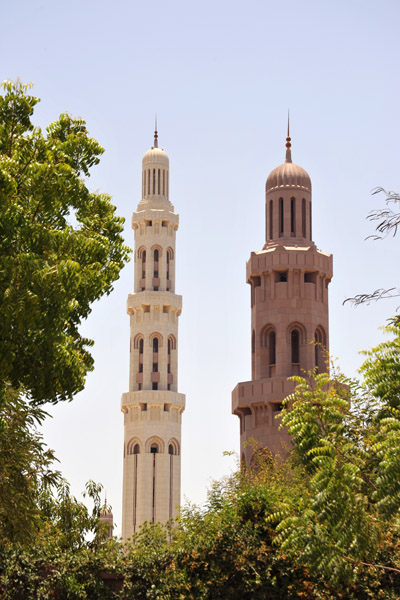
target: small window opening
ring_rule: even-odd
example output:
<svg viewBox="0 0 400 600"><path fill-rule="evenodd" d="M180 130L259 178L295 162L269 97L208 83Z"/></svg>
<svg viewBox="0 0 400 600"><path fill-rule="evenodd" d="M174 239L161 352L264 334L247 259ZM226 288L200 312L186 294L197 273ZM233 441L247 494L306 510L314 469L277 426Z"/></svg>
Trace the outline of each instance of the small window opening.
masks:
<svg viewBox="0 0 400 600"><path fill-rule="evenodd" d="M276 271L275 274L275 282L278 283L283 282L287 282L288 280L288 270L284 270L286 271Z"/></svg>
<svg viewBox="0 0 400 600"><path fill-rule="evenodd" d="M311 283L316 284L317 274L316 272L306 272L304 275L304 279L305 283Z"/></svg>
<svg viewBox="0 0 400 600"><path fill-rule="evenodd" d="M299 343L299 331L295 328L291 333L291 345L292 363L297 364L299 364L300 360Z"/></svg>
<svg viewBox="0 0 400 600"><path fill-rule="evenodd" d="M153 192L154 196L156 192L156 172L154 168L153 170Z"/></svg>
<svg viewBox="0 0 400 600"><path fill-rule="evenodd" d="M306 237L306 202L304 198L302 200L302 233L303 237Z"/></svg>
<svg viewBox="0 0 400 600"><path fill-rule="evenodd" d="M152 371L154 372L158 372L158 363L156 362L154 363L153 364Z"/></svg>
<svg viewBox="0 0 400 600"><path fill-rule="evenodd" d="M294 237L295 235L295 199L293 196L291 199L291 233Z"/></svg>
<svg viewBox="0 0 400 600"><path fill-rule="evenodd" d="M171 389L171 385L169 384L167 384L167 390L170 391Z"/></svg>
<svg viewBox="0 0 400 600"><path fill-rule="evenodd" d="M159 453L159 449L157 444L155 443L154 442L151 446L150 452L154 454Z"/></svg>
<svg viewBox="0 0 400 600"><path fill-rule="evenodd" d="M144 348L144 341L142 337L139 342L139 354L143 354Z"/></svg>
<svg viewBox="0 0 400 600"><path fill-rule="evenodd" d="M171 444L170 443L168 451L170 455L174 455L175 454L173 445Z"/></svg>
<svg viewBox="0 0 400 600"><path fill-rule="evenodd" d="M268 339L269 345L269 364L271 365L275 365L276 363L276 335L274 331L269 332L269 341Z"/></svg>
<svg viewBox="0 0 400 600"><path fill-rule="evenodd" d="M143 371L143 363L139 363L139 373L142 373Z"/></svg>
<svg viewBox="0 0 400 600"><path fill-rule="evenodd" d="M139 454L140 452L140 448L139 444L135 444L133 451L133 454Z"/></svg>
<svg viewBox="0 0 400 600"><path fill-rule="evenodd" d="M157 337L156 336L153 340L153 353L158 353L159 345L159 341Z"/></svg>
<svg viewBox="0 0 400 600"><path fill-rule="evenodd" d="M274 201L270 200L269 207L269 237L272 241L273 237L273 202Z"/></svg>
<svg viewBox="0 0 400 600"><path fill-rule="evenodd" d="M280 237L283 235L284 227L284 203L283 198L280 198L279 201L279 235Z"/></svg>
<svg viewBox="0 0 400 600"><path fill-rule="evenodd" d="M153 382L152 385L152 389L153 391L158 390L158 382Z"/></svg>
<svg viewBox="0 0 400 600"><path fill-rule="evenodd" d="M160 173L160 169L158 169L158 195L160 195L160 188L161 180Z"/></svg>

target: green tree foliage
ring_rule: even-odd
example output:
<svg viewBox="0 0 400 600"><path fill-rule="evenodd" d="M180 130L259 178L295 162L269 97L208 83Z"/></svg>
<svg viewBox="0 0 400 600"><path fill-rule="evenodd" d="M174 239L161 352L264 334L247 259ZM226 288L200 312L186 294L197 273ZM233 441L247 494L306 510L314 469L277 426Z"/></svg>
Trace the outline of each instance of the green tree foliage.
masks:
<svg viewBox="0 0 400 600"><path fill-rule="evenodd" d="M130 543L124 544L115 539L106 541L98 520L100 507L99 489L92 484L88 492L95 502L92 512L70 495L67 485L47 486L38 496L37 508L39 517L35 537L20 542L0 537L0 598L48 599L79 598L154 600L337 600L397 600L400 596L400 530L399 507L400 455L399 398L397 373L400 359L400 317L394 317L387 329L392 337L367 353L362 372L364 379L362 385L347 381L338 374L313 373L306 379L296 378L298 385L282 415L282 421L292 434L293 448L286 461L277 461L265 450L257 452L254 469L241 471L213 485L205 508L185 506L176 524L143 526Z"/></svg>
<svg viewBox="0 0 400 600"><path fill-rule="evenodd" d="M356 584L360 571L365 567L380 571L380 578L390 587L396 580L400 587L400 557L398 552L400 495L400 437L399 384L398 379L400 359L400 317L395 317L386 329L395 338L381 344L368 353L368 357L361 370L364 377L363 387L359 388L339 377L330 377L326 374L315 374L309 379L295 378L298 384L293 396L288 398L288 408L283 411L282 422L288 429L294 442L293 459L305 467L308 477L309 493L306 504L294 513L289 511L279 524L277 541L283 549L296 556L316 573L327 578L332 584L339 587L348 581Z"/></svg>
<svg viewBox="0 0 400 600"><path fill-rule="evenodd" d="M34 403L53 402L69 399L83 388L86 374L94 367L89 349L93 342L79 335L79 324L89 315L92 303L112 290L112 284L118 277L129 251L122 239L123 218L117 217L109 196L89 191L85 180L103 152L101 146L88 135L85 122L63 114L43 132L30 121L38 99L28 94L29 86L7 81L2 84L4 93L0 98L0 387L3 394L5 384L9 383L16 389L21 389Z"/></svg>
<svg viewBox="0 0 400 600"><path fill-rule="evenodd" d="M40 528L42 514L38 504L39 496L42 490L60 483L60 474L52 469L55 459L52 451L45 446L43 439L37 428L47 415L41 408L27 404L15 390L8 388L0 408L0 539L13 542L28 543L34 536Z"/></svg>

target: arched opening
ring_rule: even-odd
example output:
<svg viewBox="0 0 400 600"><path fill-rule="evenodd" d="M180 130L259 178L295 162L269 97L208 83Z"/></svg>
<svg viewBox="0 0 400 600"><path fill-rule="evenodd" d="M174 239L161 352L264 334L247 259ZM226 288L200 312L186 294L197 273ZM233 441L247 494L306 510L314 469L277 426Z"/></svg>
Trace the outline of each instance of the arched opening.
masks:
<svg viewBox="0 0 400 600"><path fill-rule="evenodd" d="M275 365L276 363L276 336L275 331L271 331L269 334L268 342L269 350L269 365L270 367Z"/></svg>
<svg viewBox="0 0 400 600"><path fill-rule="evenodd" d="M299 332L297 329L293 329L291 333L291 360L292 364L299 364L300 362L300 337Z"/></svg>
<svg viewBox="0 0 400 600"><path fill-rule="evenodd" d="M283 235L284 229L284 202L283 198L280 198L279 201L279 235L280 237Z"/></svg>
<svg viewBox="0 0 400 600"><path fill-rule="evenodd" d="M154 337L153 340L153 353L158 353L159 349L159 341L157 337Z"/></svg>
<svg viewBox="0 0 400 600"><path fill-rule="evenodd" d="M294 236L296 235L295 227L296 213L296 206L295 204L296 202L294 197L292 197L291 200L291 235Z"/></svg>
<svg viewBox="0 0 400 600"><path fill-rule="evenodd" d="M140 448L139 444L135 444L133 450L133 454L139 454L140 452Z"/></svg>
<svg viewBox="0 0 400 600"><path fill-rule="evenodd" d="M314 338L315 360L315 366L318 371L324 371L325 363L324 349L325 345L325 335L323 329L320 327L318 327L315 332Z"/></svg>
<svg viewBox="0 0 400 600"><path fill-rule="evenodd" d="M146 275L146 250L143 250L142 253L142 279L145 279Z"/></svg>
<svg viewBox="0 0 400 600"><path fill-rule="evenodd" d="M155 442L151 443L150 452L153 454L159 453L159 447L157 443Z"/></svg>
<svg viewBox="0 0 400 600"><path fill-rule="evenodd" d="M143 360L144 346L144 342L143 338L140 338L139 343L139 359L138 372L141 373L143 372Z"/></svg>
<svg viewBox="0 0 400 600"><path fill-rule="evenodd" d="M273 202L274 201L270 200L269 207L269 237L271 241L273 238Z"/></svg>

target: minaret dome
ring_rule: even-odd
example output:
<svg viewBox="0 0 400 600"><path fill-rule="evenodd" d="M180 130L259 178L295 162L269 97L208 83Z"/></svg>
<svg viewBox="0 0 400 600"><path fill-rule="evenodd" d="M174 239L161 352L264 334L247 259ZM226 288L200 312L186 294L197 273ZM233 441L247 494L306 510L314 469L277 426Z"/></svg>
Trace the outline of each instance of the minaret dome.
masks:
<svg viewBox="0 0 400 600"><path fill-rule="evenodd" d="M158 146L158 133L156 128L154 135L154 145L144 155L142 161L142 196L143 200L161 201L169 199L169 159L167 153Z"/></svg>
<svg viewBox="0 0 400 600"><path fill-rule="evenodd" d="M307 172L301 167L293 163L291 157L291 139L289 135L286 139L286 161L271 171L266 182L266 193L267 193L284 189L298 189L299 191L304 190L311 192L311 179Z"/></svg>

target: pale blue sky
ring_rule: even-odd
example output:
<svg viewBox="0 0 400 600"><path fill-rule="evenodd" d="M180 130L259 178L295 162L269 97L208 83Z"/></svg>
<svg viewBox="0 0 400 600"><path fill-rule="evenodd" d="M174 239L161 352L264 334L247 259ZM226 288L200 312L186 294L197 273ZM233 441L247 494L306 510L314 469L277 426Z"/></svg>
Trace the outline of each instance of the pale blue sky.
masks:
<svg viewBox="0 0 400 600"><path fill-rule="evenodd" d="M308 170L313 182L313 237L319 248L334 255L334 278L330 287L330 348L347 374L353 375L361 361L358 351L382 339L377 329L394 311L400 299L356 309L341 304L347 296L385 286L399 285L399 240L363 241L373 228L364 220L369 210L383 201L369 194L376 185L400 191L399 156L399 3L395 1L342 0L330 1L168 1L161 2L18 0L3 7L0 28L1 77L35 82L34 93L43 99L36 111L36 123L45 126L63 111L86 118L89 131L107 150L89 182L90 188L110 193L126 223L126 243L133 245L130 217L140 199L141 157L151 145L155 111L158 115L160 145L169 153L171 168L171 199L181 219L177 242L177 292L183 294L183 312L180 324L179 390L187 395L187 409L183 418L182 491L193 502L203 502L210 478L229 472L233 459L221 458L224 450L239 450L238 420L230 414L230 393L238 381L250 379L250 320L249 289L245 282L245 263L251 251L261 249L264 242L264 183L269 172L284 160L285 117L290 107L293 160ZM70 404L57 407L45 429L46 438L61 460L61 467L78 495L89 477L102 482L120 525L122 476L122 416L119 410L120 395L128 389L129 321L125 311L126 297L132 291L133 263L125 268L113 294L96 305L84 331L95 340L96 370L89 376L86 389Z"/></svg>

